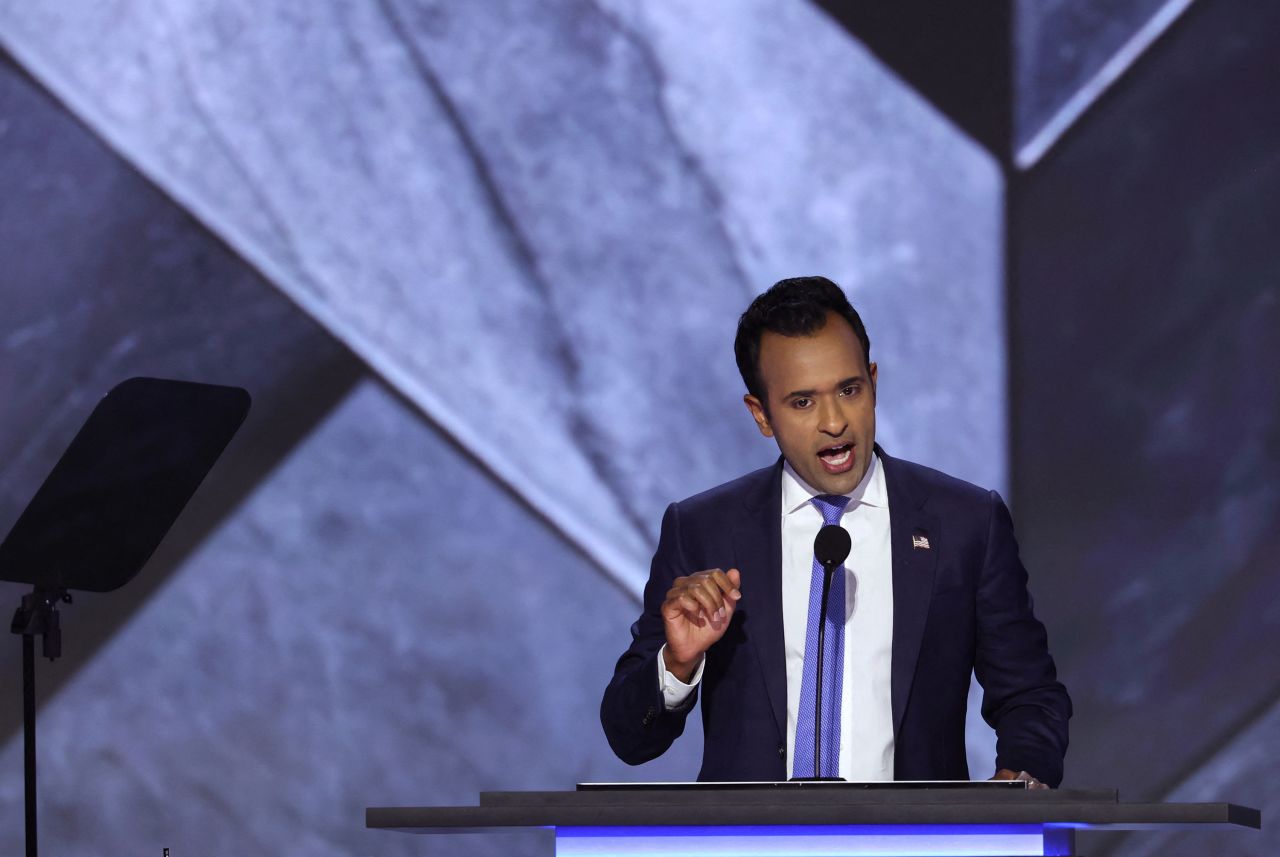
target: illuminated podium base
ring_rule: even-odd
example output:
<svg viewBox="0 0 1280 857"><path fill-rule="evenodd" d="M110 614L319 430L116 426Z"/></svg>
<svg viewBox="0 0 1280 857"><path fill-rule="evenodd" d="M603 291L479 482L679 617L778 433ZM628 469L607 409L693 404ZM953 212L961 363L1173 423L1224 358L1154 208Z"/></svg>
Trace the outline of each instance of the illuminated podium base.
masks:
<svg viewBox="0 0 1280 857"><path fill-rule="evenodd" d="M605 857L609 855L676 855L680 857L780 857L784 855L823 857L853 857L857 855L911 855L938 857L945 855L980 855L996 857L1007 855L1073 855L1073 830L1035 825L923 825L851 825L696 827L557 827L555 853L559 857Z"/></svg>
<svg viewBox="0 0 1280 857"><path fill-rule="evenodd" d="M921 783L917 784L780 783L774 784L662 784L581 788L573 792L482 792L479 806L368 808L366 827L416 833L490 832L523 828L554 828L556 857L612 857L650 855L676 857L850 857L854 855L939 856L1074 855L1076 829L1104 830L1261 828L1260 811L1228 803L1165 804L1120 803L1116 790L1027 791L1020 788L989 788L985 784Z"/></svg>

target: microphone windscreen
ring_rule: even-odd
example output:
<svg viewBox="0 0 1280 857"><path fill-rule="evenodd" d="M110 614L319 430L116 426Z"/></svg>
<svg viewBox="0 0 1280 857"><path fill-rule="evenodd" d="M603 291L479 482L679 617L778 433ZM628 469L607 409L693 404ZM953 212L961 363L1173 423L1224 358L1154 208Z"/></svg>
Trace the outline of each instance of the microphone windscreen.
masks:
<svg viewBox="0 0 1280 857"><path fill-rule="evenodd" d="M826 567L831 568L843 563L851 549L851 539L847 531L838 525L825 525L819 531L815 539L814 548L815 555L819 562Z"/></svg>

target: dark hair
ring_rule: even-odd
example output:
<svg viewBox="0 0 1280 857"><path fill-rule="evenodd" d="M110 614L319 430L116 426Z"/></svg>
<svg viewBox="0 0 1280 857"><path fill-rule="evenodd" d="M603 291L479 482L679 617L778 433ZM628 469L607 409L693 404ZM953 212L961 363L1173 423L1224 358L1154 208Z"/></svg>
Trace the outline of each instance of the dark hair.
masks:
<svg viewBox="0 0 1280 857"><path fill-rule="evenodd" d="M825 325L828 312L833 312L847 321L862 344L866 366L870 368L870 342L862 321L839 286L829 279L819 276L805 276L780 280L762 294L756 297L739 319L734 348L738 368L749 393L765 403L766 397L759 369L760 342L764 331L792 337L812 335Z"/></svg>

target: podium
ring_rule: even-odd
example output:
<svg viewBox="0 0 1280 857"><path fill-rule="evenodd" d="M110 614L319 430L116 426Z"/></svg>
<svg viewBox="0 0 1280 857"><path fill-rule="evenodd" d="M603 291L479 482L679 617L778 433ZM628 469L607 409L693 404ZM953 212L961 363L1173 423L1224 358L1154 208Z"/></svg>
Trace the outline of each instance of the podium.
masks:
<svg viewBox="0 0 1280 857"><path fill-rule="evenodd" d="M967 784L913 784L779 783L775 784L682 784L586 789L570 792L483 792L478 806L372 807L366 810L366 827L420 834L500 831L521 828L554 828L556 857L604 857L608 855L647 855L749 857L887 855L922 857L949 855L1075 855L1075 830L1225 829L1262 827L1260 810L1228 803L1123 803L1116 790L1042 790L970 788Z"/></svg>

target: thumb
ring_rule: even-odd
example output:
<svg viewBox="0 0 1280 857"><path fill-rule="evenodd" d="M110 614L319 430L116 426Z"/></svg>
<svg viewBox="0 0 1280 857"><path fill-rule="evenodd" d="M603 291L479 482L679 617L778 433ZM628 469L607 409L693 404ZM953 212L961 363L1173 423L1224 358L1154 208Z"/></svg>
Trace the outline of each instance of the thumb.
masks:
<svg viewBox="0 0 1280 857"><path fill-rule="evenodd" d="M726 575L735 588L740 588L741 584L741 579L740 572L736 569L729 569Z"/></svg>

